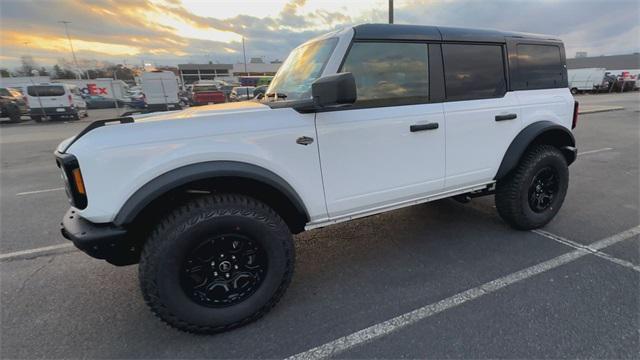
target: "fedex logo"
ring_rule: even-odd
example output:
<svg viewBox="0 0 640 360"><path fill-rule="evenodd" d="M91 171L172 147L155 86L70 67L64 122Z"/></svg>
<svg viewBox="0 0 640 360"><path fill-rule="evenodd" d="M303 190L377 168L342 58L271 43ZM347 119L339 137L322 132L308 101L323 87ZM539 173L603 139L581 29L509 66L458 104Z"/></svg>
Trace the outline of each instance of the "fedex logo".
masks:
<svg viewBox="0 0 640 360"><path fill-rule="evenodd" d="M84 94L91 95L108 95L107 88L108 87L99 87L94 83L90 83L86 85L86 87L81 89L81 90Z"/></svg>

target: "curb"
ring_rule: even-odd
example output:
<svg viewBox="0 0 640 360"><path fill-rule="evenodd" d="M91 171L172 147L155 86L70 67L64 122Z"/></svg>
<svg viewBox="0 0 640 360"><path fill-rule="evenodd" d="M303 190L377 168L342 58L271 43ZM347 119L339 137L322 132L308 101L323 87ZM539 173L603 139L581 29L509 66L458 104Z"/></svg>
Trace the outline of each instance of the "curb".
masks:
<svg viewBox="0 0 640 360"><path fill-rule="evenodd" d="M617 106L615 107L605 107L595 108L591 109L579 110L579 115L586 114L598 113L603 112L607 112L614 111L623 110L626 108Z"/></svg>

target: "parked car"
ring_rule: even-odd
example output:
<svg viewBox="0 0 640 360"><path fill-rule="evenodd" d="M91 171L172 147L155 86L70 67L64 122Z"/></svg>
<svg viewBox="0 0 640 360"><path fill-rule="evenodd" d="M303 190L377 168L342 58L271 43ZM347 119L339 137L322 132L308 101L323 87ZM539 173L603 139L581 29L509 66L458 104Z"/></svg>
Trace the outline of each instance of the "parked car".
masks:
<svg viewBox="0 0 640 360"><path fill-rule="evenodd" d="M100 96L93 95L89 95L84 97L88 109L99 109L116 108L114 107L122 108L126 105L125 101L118 99L108 98Z"/></svg>
<svg viewBox="0 0 640 360"><path fill-rule="evenodd" d="M226 100L224 93L214 84L196 84L192 86L191 105L195 106L211 104L224 103Z"/></svg>
<svg viewBox="0 0 640 360"><path fill-rule="evenodd" d="M256 87L250 86L245 86L243 87L234 87L231 92L230 95L230 101L244 101L253 98L253 92L255 88Z"/></svg>
<svg viewBox="0 0 640 360"><path fill-rule="evenodd" d="M27 86L27 98L30 109L30 117L38 123L49 116L52 120L64 118L69 118L73 120L77 120L82 116L88 116L87 110L87 106L78 87L74 85L53 83L44 83L37 85L33 85Z"/></svg>
<svg viewBox="0 0 640 360"><path fill-rule="evenodd" d="M146 103L144 94L140 92L132 96L131 96L129 101L125 103L125 105L131 108L136 109L145 109L146 107Z"/></svg>
<svg viewBox="0 0 640 360"><path fill-rule="evenodd" d="M265 94L267 89L268 89L268 85L263 85L255 88L253 92L253 97L256 98L260 98L264 97Z"/></svg>
<svg viewBox="0 0 640 360"><path fill-rule="evenodd" d="M276 75L262 100L223 104L200 109L130 118L94 123L77 136L61 142L55 155L72 204L62 221L62 234L87 254L117 265L138 263L142 295L152 311L163 321L186 332L211 333L228 330L258 319L274 307L290 284L295 263L293 234L438 199L494 195L497 212L513 229L536 229L550 222L561 208L568 188L569 165L576 159L576 145L572 130L577 124L578 106L569 92L563 42L554 36L440 27L377 24L355 26L310 40L293 50Z"/></svg>
<svg viewBox="0 0 640 360"><path fill-rule="evenodd" d="M10 122L21 122L21 115L28 115L29 110L24 97L17 89L0 87L0 117L8 117Z"/></svg>

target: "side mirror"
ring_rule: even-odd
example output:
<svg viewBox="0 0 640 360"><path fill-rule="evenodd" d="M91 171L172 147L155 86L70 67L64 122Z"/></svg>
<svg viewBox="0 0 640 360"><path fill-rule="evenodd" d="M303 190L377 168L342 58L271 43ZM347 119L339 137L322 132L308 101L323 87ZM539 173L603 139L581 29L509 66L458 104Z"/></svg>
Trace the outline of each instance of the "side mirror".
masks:
<svg viewBox="0 0 640 360"><path fill-rule="evenodd" d="M315 107L322 108L352 104L357 100L357 95L355 79L352 73L346 72L325 76L318 79L312 83L312 96Z"/></svg>

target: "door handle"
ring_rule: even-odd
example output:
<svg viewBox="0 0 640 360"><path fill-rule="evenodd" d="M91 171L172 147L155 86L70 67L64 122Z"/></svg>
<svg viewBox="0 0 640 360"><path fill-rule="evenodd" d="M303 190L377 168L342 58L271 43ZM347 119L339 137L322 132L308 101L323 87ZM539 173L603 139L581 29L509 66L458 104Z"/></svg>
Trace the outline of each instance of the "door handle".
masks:
<svg viewBox="0 0 640 360"><path fill-rule="evenodd" d="M495 121L502 121L515 119L517 118L517 114L511 113L513 114L500 115L496 115L495 117Z"/></svg>
<svg viewBox="0 0 640 360"><path fill-rule="evenodd" d="M429 130L433 130L438 129L439 125L438 123L428 123L426 124L421 124L411 125L410 127L410 131L413 132Z"/></svg>

